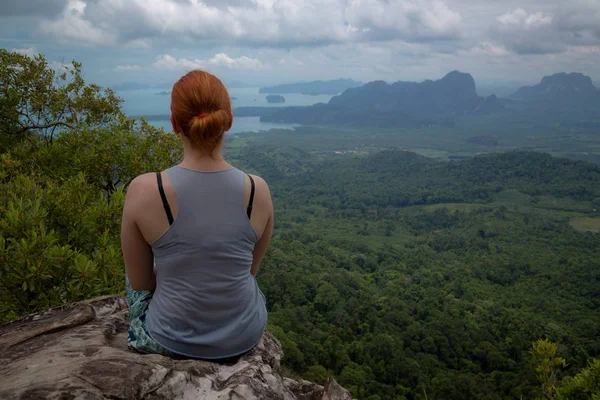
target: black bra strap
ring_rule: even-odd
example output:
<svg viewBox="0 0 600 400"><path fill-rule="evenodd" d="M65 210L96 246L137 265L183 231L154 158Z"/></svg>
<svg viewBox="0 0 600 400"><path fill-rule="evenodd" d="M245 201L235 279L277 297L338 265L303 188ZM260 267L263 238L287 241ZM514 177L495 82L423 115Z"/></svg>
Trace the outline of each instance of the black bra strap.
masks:
<svg viewBox="0 0 600 400"><path fill-rule="evenodd" d="M163 206L165 210L169 223L169 225L172 225L174 221L172 213L165 194L162 181L161 172L156 172L157 179L159 192L163 203Z"/></svg>
<svg viewBox="0 0 600 400"><path fill-rule="evenodd" d="M249 219L251 216L253 204L254 197L255 191L255 184L253 179L252 176L248 175L249 178L251 183L251 190L250 197L247 209L247 215Z"/></svg>

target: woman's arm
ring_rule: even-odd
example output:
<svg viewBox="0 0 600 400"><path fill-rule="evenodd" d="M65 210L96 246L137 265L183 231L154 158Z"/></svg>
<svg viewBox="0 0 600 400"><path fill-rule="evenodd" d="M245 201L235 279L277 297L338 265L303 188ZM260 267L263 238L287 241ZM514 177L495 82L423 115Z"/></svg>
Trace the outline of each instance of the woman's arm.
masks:
<svg viewBox="0 0 600 400"><path fill-rule="evenodd" d="M150 246L143 237L135 220L136 214L139 209L143 209L144 195L151 181L151 177L144 175L133 180L130 185L126 196L123 213L121 229L121 243L128 279L133 290L154 290L156 285L156 279L153 264L153 254Z"/></svg>
<svg viewBox="0 0 600 400"><path fill-rule="evenodd" d="M270 243L273 227L273 217L271 216L268 221L263 234L260 239L256 244L253 251L253 260L251 268L251 275L256 276L261 263L268 249Z"/></svg>
<svg viewBox="0 0 600 400"><path fill-rule="evenodd" d="M267 183L261 178L255 176L256 186L256 191L257 195L255 209L259 208L267 212L267 218L265 227L260 238L255 245L253 252L253 260L250 273L255 277L262 261L268 249L272 234L274 222L274 214L272 200Z"/></svg>

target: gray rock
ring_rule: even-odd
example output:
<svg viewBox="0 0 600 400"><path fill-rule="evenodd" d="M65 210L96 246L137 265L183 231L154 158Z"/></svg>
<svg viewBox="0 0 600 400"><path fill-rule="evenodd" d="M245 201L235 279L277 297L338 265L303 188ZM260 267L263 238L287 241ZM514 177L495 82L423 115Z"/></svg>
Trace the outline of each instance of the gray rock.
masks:
<svg viewBox="0 0 600 400"><path fill-rule="evenodd" d="M0 326L0 399L215 399L253 399L352 400L351 394L330 378L325 387L303 380L298 381L283 377L280 364L283 353L280 343L268 331L254 349L234 363L222 364L199 360L173 359L159 355L144 355L128 350L126 346L128 311L126 299L119 296L106 296L49 310Z"/></svg>

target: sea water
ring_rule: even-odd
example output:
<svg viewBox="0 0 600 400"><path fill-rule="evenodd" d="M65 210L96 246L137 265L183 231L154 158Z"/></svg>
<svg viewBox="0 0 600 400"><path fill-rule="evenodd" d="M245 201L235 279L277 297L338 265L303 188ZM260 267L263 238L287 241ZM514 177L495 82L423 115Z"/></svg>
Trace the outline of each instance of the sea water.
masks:
<svg viewBox="0 0 600 400"><path fill-rule="evenodd" d="M117 91L118 96L124 99L123 110L128 116L155 116L160 115L165 117L159 119L155 117L148 120L152 125L163 128L167 131L171 131L171 125L168 117L170 113L170 95L160 94L163 90L157 89ZM318 103L326 103L331 99L332 95L319 95L315 96L298 94L284 94L285 103L268 103L266 99L267 94L260 94L258 87L252 88L235 88L229 89L233 107L274 107L297 106L306 106ZM259 117L238 117L234 117L233 125L229 133L254 132L276 128L291 129L298 124L290 124L261 122Z"/></svg>

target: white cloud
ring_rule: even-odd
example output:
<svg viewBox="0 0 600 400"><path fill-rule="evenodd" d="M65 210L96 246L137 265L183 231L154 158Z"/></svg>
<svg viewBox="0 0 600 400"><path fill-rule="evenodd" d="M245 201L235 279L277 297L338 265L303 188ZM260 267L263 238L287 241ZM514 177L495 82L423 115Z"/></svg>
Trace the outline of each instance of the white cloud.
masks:
<svg viewBox="0 0 600 400"><path fill-rule="evenodd" d="M577 48L579 52L586 51L583 47L594 47L600 45L600 1L574 0L562 4L552 10L544 11L529 12L522 8L518 8L508 13L500 15L496 18L496 23L490 32L493 39L504 44L506 48L518 54L556 54L568 52L573 48ZM593 49L588 52L593 54Z"/></svg>
<svg viewBox="0 0 600 400"><path fill-rule="evenodd" d="M150 49L152 46L152 40L147 38L143 38L139 39L136 39L128 41L124 46L125 48L138 49Z"/></svg>
<svg viewBox="0 0 600 400"><path fill-rule="evenodd" d="M31 58L35 57L38 53L34 47L29 47L31 48L14 48L10 51L15 52L24 55L25 55Z"/></svg>
<svg viewBox="0 0 600 400"><path fill-rule="evenodd" d="M494 40L501 43L509 50L518 54L553 54L564 52L567 47L564 40L557 31L553 23L554 16L540 11L530 13L522 8L518 8L509 13L503 14L497 17L495 26L492 27L491 35Z"/></svg>
<svg viewBox="0 0 600 400"><path fill-rule="evenodd" d="M538 13L530 14L525 20L525 26L531 27L549 24L551 24L553 20L553 16L547 15L541 12L536 12Z"/></svg>
<svg viewBox="0 0 600 400"><path fill-rule="evenodd" d="M165 55L158 56L156 60L153 64L153 67L160 69L179 70L184 70L201 69L205 67L205 63L201 60L198 59L192 60L185 58L175 59L177 58L167 54L163 54Z"/></svg>
<svg viewBox="0 0 600 400"><path fill-rule="evenodd" d="M69 69L70 65L62 63L62 62L55 61L51 61L49 64L49 67L59 73L67 71Z"/></svg>
<svg viewBox="0 0 600 400"><path fill-rule="evenodd" d="M212 70L224 79L258 83L350 77L366 81L375 79L398 80L438 78L453 68L471 72L478 78L529 79L561 70L583 72L600 80L600 0L262 0L28 0L13 2L19 13L0 7L0 14L20 16L6 19L0 25L0 36L7 47L31 53L27 48L33 47L53 60L76 59L83 62L87 77L104 85L113 85L117 68L138 65L141 69L128 74L137 80L168 82L185 70L200 68ZM43 7L51 1L55 4L50 11ZM81 51L81 45L94 48Z"/></svg>
<svg viewBox="0 0 600 400"><path fill-rule="evenodd" d="M142 69L142 67L138 65L137 65L119 65L114 68L114 71L117 72L138 71Z"/></svg>
<svg viewBox="0 0 600 400"><path fill-rule="evenodd" d="M573 46L569 48L569 51L573 53L586 54L600 54L600 46Z"/></svg>
<svg viewBox="0 0 600 400"><path fill-rule="evenodd" d="M563 4L556 12L555 23L556 28L564 34L573 45L594 46L600 45L600 2L596 0L572 0Z"/></svg>
<svg viewBox="0 0 600 400"><path fill-rule="evenodd" d="M53 36L63 41L94 45L101 44L109 44L114 43L116 38L110 25L110 21L106 21L100 24L95 24L86 18L86 9L89 5L81 0L69 0L60 18L53 20L45 20L41 22L40 29L43 34Z"/></svg>
<svg viewBox="0 0 600 400"><path fill-rule="evenodd" d="M486 56L500 57L508 55L510 53L503 44L494 43L494 42L485 41L480 43L471 49L472 54L488 55Z"/></svg>
<svg viewBox="0 0 600 400"><path fill-rule="evenodd" d="M225 67L231 69L260 69L263 65L259 60L251 58L244 56L237 58L232 58L224 53L220 53L215 55L215 56L208 60L208 63L215 66L220 66Z"/></svg>
<svg viewBox="0 0 600 400"><path fill-rule="evenodd" d="M224 53L220 53L207 60L180 58L178 59L170 55L166 54L159 56L153 64L153 67L160 69L180 70L204 69L212 66L217 67L223 67L228 69L243 70L253 70L262 68L263 64L260 60L251 58L246 56L242 56L238 58L233 58Z"/></svg>
<svg viewBox="0 0 600 400"><path fill-rule="evenodd" d="M312 46L324 44L358 41L400 39L409 42L416 42L458 38L462 24L462 17L442 0L302 0L224 0L216 3L212 1L136 0L109 0L97 1L70 0L59 18L44 21L41 25L42 32L65 41L74 41L86 44L119 44L127 46L133 43L146 45L152 40L202 41L213 44L234 41L250 45Z"/></svg>
<svg viewBox="0 0 600 400"><path fill-rule="evenodd" d="M11 51L33 58L39 54L34 47L29 48L12 48ZM57 72L63 72L69 70L67 69L72 65L68 64L64 64L63 62L55 61L48 61L48 66Z"/></svg>
<svg viewBox="0 0 600 400"><path fill-rule="evenodd" d="M438 0L430 1L396 1L384 2L380 0L353 0L346 10L346 17L349 24L348 29L354 32L370 32L370 36L377 36L397 38L402 38L408 41L419 41L434 38L454 38L458 36L462 21L461 15L457 12L450 9L446 3Z"/></svg>
<svg viewBox="0 0 600 400"><path fill-rule="evenodd" d="M524 9L519 8L510 13L504 14L497 17L498 22L504 25L518 25L527 17L527 13Z"/></svg>
<svg viewBox="0 0 600 400"><path fill-rule="evenodd" d="M498 16L497 20L500 24L510 26L510 25L528 28L551 24L554 18L550 15L540 12L529 14L523 8L519 8L509 13Z"/></svg>

